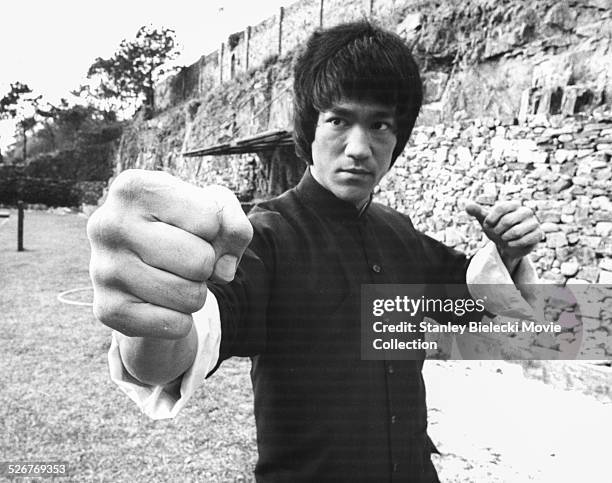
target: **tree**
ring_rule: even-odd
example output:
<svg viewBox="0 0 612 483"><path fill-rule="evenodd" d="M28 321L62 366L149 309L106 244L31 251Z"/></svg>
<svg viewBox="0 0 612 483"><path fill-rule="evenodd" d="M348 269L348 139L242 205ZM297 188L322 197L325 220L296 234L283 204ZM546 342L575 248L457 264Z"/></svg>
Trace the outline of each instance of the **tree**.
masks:
<svg viewBox="0 0 612 483"><path fill-rule="evenodd" d="M39 103L42 96L34 96L32 91L27 84L23 84L20 82L16 82L10 85L10 90L0 101L0 119L11 119L16 121L23 137L23 161L25 164L27 157L27 131L33 128L38 122L36 116L40 111Z"/></svg>
<svg viewBox="0 0 612 483"><path fill-rule="evenodd" d="M175 31L165 28L157 29L150 26L143 26L138 31L135 39L131 41L123 40L115 53L108 59L97 58L90 67L87 75L89 79L97 78L99 82L94 95L100 99L115 99L120 101L123 105L127 104L136 107L140 102L144 103L145 109L148 114L152 112L154 105L154 87L159 77L168 72L163 66L178 55L175 39Z"/></svg>

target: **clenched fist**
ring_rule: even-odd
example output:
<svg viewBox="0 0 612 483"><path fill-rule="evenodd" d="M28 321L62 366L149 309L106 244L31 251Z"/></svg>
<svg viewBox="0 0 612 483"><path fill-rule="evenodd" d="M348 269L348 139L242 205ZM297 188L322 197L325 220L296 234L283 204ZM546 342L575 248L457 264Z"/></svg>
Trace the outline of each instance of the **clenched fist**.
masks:
<svg viewBox="0 0 612 483"><path fill-rule="evenodd" d="M537 219L532 210L513 201L502 201L497 203L488 211L474 202L470 202L466 207L467 213L476 218L482 227L487 237L494 242L501 257L511 273L522 258L533 250L540 241L544 238L544 234Z"/></svg>
<svg viewBox="0 0 612 483"><path fill-rule="evenodd" d="M188 335L193 322L191 314L203 307L207 292L206 282L210 280L228 282L233 279L237 265L252 237L252 228L237 199L229 190L216 186L199 188L162 172L128 170L119 175L110 188L106 202L91 216L87 228L92 250L90 272L94 288L94 314L104 324L128 336L148 337L162 339L177 339Z"/></svg>

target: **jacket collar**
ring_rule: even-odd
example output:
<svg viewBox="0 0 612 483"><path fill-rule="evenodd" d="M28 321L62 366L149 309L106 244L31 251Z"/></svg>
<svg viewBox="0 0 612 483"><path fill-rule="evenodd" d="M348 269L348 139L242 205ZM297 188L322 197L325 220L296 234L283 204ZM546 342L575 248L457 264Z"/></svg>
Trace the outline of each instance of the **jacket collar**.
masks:
<svg viewBox="0 0 612 483"><path fill-rule="evenodd" d="M338 198L331 192L318 183L311 174L310 167L308 167L296 188L298 198L306 205L310 207L319 214L324 216L337 217L351 219L365 218L365 214L370 206L372 199L372 194L364 207L360 211L351 203Z"/></svg>

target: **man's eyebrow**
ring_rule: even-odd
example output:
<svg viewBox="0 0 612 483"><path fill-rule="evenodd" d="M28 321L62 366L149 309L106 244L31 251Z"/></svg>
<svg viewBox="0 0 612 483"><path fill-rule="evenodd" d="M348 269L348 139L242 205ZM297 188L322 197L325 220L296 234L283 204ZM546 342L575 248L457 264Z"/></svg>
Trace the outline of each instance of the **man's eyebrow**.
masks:
<svg viewBox="0 0 612 483"><path fill-rule="evenodd" d="M353 110L341 107L333 106L324 112L343 116L347 117L352 116L357 116ZM394 117L395 113L391 110L382 109L380 110L375 110L368 113L368 115L375 117Z"/></svg>

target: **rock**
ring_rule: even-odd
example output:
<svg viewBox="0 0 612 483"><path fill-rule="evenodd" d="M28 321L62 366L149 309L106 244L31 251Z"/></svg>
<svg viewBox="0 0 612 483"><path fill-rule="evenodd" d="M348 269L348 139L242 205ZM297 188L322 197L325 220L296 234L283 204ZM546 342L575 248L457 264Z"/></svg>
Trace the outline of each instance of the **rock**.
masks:
<svg viewBox="0 0 612 483"><path fill-rule="evenodd" d="M565 163L560 165L560 173L564 175L571 176L572 176L576 173L577 167L576 163L573 161L569 161Z"/></svg>
<svg viewBox="0 0 612 483"><path fill-rule="evenodd" d="M576 221L576 222L581 224L590 222L590 210L588 205L583 205L581 204L576 206L574 214Z"/></svg>
<svg viewBox="0 0 612 483"><path fill-rule="evenodd" d="M446 146L440 146L436 151L434 157L434 161L438 163L443 164L447 161L448 157L449 148Z"/></svg>
<svg viewBox="0 0 612 483"><path fill-rule="evenodd" d="M554 233L551 233L547 235L546 241L546 245L551 248L556 248L566 246L568 245L568 241L566 235L562 232L558 232Z"/></svg>
<svg viewBox="0 0 612 483"><path fill-rule="evenodd" d="M579 267L578 263L574 261L570 261L572 262L565 262L561 264L560 269L561 273L567 277L571 277L575 275L578 271Z"/></svg>
<svg viewBox="0 0 612 483"><path fill-rule="evenodd" d="M576 277L585 280L592 283L596 283L598 279L599 273L599 268L595 267L590 267L585 267L581 268Z"/></svg>
<svg viewBox="0 0 612 483"><path fill-rule="evenodd" d="M612 257L612 240L610 240L602 239L598 245L595 250L597 254L607 257Z"/></svg>
<svg viewBox="0 0 612 483"><path fill-rule="evenodd" d="M551 185L550 191L551 193L556 194L572 186L572 182L570 179L566 178L560 178Z"/></svg>
<svg viewBox="0 0 612 483"><path fill-rule="evenodd" d="M568 242L571 246L579 242L580 236L578 232L571 232L566 234L568 241ZM572 220L570 220L570 224L573 220L573 217L570 216L572 215L566 215L572 218ZM562 219L564 215L563 214Z"/></svg>
<svg viewBox="0 0 612 483"><path fill-rule="evenodd" d="M560 214L557 210L546 209L548 210L542 210L538 211L537 216L541 223L545 223L548 222L553 223L557 223L561 221Z"/></svg>
<svg viewBox="0 0 612 483"><path fill-rule="evenodd" d="M594 197L591 201L591 207L596 210L599 209L607 210L612 211L612 202L609 197L603 196L597 196L599 197Z"/></svg>
<svg viewBox="0 0 612 483"><path fill-rule="evenodd" d="M596 146L597 151L600 152L605 153L609 155L612 155L612 143L598 143Z"/></svg>
<svg viewBox="0 0 612 483"><path fill-rule="evenodd" d="M564 163L566 161L570 160L574 158L576 152L574 151L563 149L559 149L555 151L554 155L554 159L560 164Z"/></svg>
<svg viewBox="0 0 612 483"><path fill-rule="evenodd" d="M575 212L576 207L575 202L571 202L573 203L564 204L562 208L562 213L565 214L574 214Z"/></svg>
<svg viewBox="0 0 612 483"><path fill-rule="evenodd" d="M605 258L603 259L602 259L599 265L600 268L607 271L612 272L612 258Z"/></svg>
<svg viewBox="0 0 612 483"><path fill-rule="evenodd" d="M560 229L559 225L556 223L549 222L545 222L541 224L541 229L546 233L550 233L559 231Z"/></svg>
<svg viewBox="0 0 612 483"><path fill-rule="evenodd" d="M444 238L445 242L448 246L453 247L465 242L465 238L463 234L455 227L447 227L444 232Z"/></svg>
<svg viewBox="0 0 612 483"><path fill-rule="evenodd" d="M424 74L423 83L425 89L423 103L430 103L439 101L444 93L449 77L449 75L443 72L430 72Z"/></svg>
<svg viewBox="0 0 612 483"><path fill-rule="evenodd" d="M576 151L575 150L577 159L583 158L587 156L592 154L595 151L591 148L587 148L583 149L580 149Z"/></svg>
<svg viewBox="0 0 612 483"><path fill-rule="evenodd" d="M612 169L610 168L605 168L603 169L597 169L594 173L596 180L601 181L610 181L612 178Z"/></svg>
<svg viewBox="0 0 612 483"><path fill-rule="evenodd" d="M568 261L575 260L575 257L573 257L575 251L572 247L566 246L562 247L560 247L555 249L555 254L557 259L563 262Z"/></svg>
<svg viewBox="0 0 612 483"><path fill-rule="evenodd" d="M572 179L573 184L579 186L587 186L591 184L591 179L584 176L574 176Z"/></svg>
<svg viewBox="0 0 612 483"><path fill-rule="evenodd" d="M447 139L452 140L457 139L459 136L459 130L453 128L447 127L449 128L446 128L444 135Z"/></svg>
<svg viewBox="0 0 612 483"><path fill-rule="evenodd" d="M483 146L486 139L480 136L474 136L471 141L473 147L475 151L479 151Z"/></svg>
<svg viewBox="0 0 612 483"><path fill-rule="evenodd" d="M564 31L570 31L576 27L576 12L571 8L569 6L567 1L560 1L562 2L555 3L546 14L544 18L544 23L554 27L556 27Z"/></svg>
<svg viewBox="0 0 612 483"><path fill-rule="evenodd" d="M602 270L599 275L599 278L598 283L602 284L611 285L612 285L612 271Z"/></svg>
<svg viewBox="0 0 612 483"><path fill-rule="evenodd" d="M574 140L574 136L570 134L561 134L558 138L559 141L563 143L568 143L573 141Z"/></svg>
<svg viewBox="0 0 612 483"><path fill-rule="evenodd" d="M429 140L429 136L422 132L418 132L414 138L414 142L416 145L427 144Z"/></svg>
<svg viewBox="0 0 612 483"><path fill-rule="evenodd" d="M547 283L560 284L564 284L566 280L566 277L561 274L562 273L549 271L544 273L543 274L541 278Z"/></svg>
<svg viewBox="0 0 612 483"><path fill-rule="evenodd" d="M608 237L612 232L612 222L598 222L595 227L595 230L598 236L604 237Z"/></svg>
<svg viewBox="0 0 612 483"><path fill-rule="evenodd" d="M468 168L472 165L473 161L473 157L471 152L469 148L463 146L459 146L456 150L457 159L459 164L463 167Z"/></svg>
<svg viewBox="0 0 612 483"><path fill-rule="evenodd" d="M583 280L575 278L571 278L567 280L566 285L584 285L590 283L585 280Z"/></svg>
<svg viewBox="0 0 612 483"><path fill-rule="evenodd" d="M598 222L612 222L612 211L600 210L596 210L593 214L593 221Z"/></svg>
<svg viewBox="0 0 612 483"><path fill-rule="evenodd" d="M397 26L396 31L397 34L403 36L408 41L412 41L418 34L421 28L422 24L422 15L420 12L411 13L406 15L405 19Z"/></svg>

